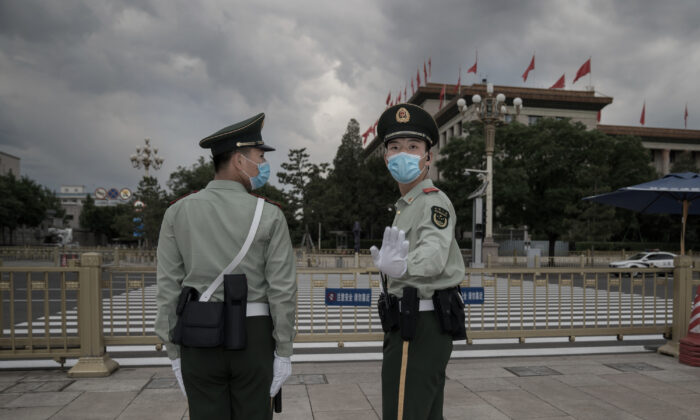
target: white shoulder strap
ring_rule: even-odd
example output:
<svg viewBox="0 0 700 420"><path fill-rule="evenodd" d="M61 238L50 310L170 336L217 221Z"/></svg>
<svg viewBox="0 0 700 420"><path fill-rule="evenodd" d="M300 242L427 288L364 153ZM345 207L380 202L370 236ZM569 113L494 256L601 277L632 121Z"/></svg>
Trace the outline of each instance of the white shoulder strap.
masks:
<svg viewBox="0 0 700 420"><path fill-rule="evenodd" d="M223 283L224 275L229 273L235 269L246 255L252 243L260 222L265 200L258 197L254 217L250 229L243 245L239 252L231 262L217 277L204 293L200 296L199 301L202 302L208 302L213 294L219 286Z"/></svg>

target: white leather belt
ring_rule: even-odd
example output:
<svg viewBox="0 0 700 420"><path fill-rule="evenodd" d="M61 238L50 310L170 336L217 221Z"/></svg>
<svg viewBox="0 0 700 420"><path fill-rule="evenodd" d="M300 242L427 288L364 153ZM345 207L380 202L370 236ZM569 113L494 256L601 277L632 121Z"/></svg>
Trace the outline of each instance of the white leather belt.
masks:
<svg viewBox="0 0 700 420"><path fill-rule="evenodd" d="M269 304L261 302L248 302L246 310L246 317L265 316L270 315L269 308Z"/></svg>
<svg viewBox="0 0 700 420"><path fill-rule="evenodd" d="M434 305L432 299L422 299L420 300L419 301L419 312L428 311L434 311ZM401 302L399 299L399 311L401 308Z"/></svg>
<svg viewBox="0 0 700 420"><path fill-rule="evenodd" d="M434 304L432 299L421 299L419 302L419 311L434 311Z"/></svg>

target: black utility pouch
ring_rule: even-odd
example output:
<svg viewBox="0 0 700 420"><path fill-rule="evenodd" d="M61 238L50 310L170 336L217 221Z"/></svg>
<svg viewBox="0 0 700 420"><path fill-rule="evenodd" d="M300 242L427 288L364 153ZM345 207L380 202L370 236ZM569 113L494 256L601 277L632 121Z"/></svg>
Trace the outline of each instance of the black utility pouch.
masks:
<svg viewBox="0 0 700 420"><path fill-rule="evenodd" d="M433 301L435 308L435 312L443 332L451 335L454 340L458 340L467 339L464 310L464 304L458 287L435 291L433 297Z"/></svg>
<svg viewBox="0 0 700 420"><path fill-rule="evenodd" d="M224 301L225 305L224 340L224 347L229 350L238 350L245 349L246 345L246 321L247 299L247 279L245 275L241 274L229 274L224 276Z"/></svg>
<svg viewBox="0 0 700 420"><path fill-rule="evenodd" d="M182 335L182 345L190 347L209 348L223 345L224 327L224 302L209 302L189 301L185 306L181 319L183 324Z"/></svg>
<svg viewBox="0 0 700 420"><path fill-rule="evenodd" d="M436 290L433 295L433 300L435 312L442 332L452 334L452 322L450 308L450 298L448 290Z"/></svg>
<svg viewBox="0 0 700 420"><path fill-rule="evenodd" d="M395 330L399 327L399 319L398 300L396 296L390 294L380 293L378 300L378 311L383 331L388 332Z"/></svg>
<svg viewBox="0 0 700 420"><path fill-rule="evenodd" d="M403 295L400 302L400 333L403 340L407 341L411 341L415 336L418 321L419 309L419 301L417 289L412 287L405 287L403 290Z"/></svg>

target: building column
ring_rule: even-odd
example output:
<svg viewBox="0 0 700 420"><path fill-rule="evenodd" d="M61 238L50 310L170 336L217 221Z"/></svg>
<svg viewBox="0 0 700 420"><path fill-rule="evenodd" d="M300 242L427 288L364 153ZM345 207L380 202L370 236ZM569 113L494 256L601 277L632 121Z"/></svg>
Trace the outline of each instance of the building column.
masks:
<svg viewBox="0 0 700 420"><path fill-rule="evenodd" d="M661 167L662 175L667 175L670 171L670 150L668 149L663 149L661 152L661 156L662 160L661 163Z"/></svg>

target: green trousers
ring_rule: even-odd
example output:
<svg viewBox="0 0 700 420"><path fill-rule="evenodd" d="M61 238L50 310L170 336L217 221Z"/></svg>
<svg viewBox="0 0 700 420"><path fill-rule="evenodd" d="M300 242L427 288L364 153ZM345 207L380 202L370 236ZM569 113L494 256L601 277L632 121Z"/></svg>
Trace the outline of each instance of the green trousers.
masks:
<svg viewBox="0 0 700 420"><path fill-rule="evenodd" d="M247 347L242 350L226 350L222 347L210 348L194 348L181 346L181 363L183 378L188 400L190 420L199 420L228 419L235 420L271 420L273 413L269 391L273 375L273 364L275 343L272 337L272 323L270 316L246 317Z"/></svg>
<svg viewBox="0 0 700 420"><path fill-rule="evenodd" d="M402 361L404 353L404 344L399 331L385 333L383 348L382 379L382 400L383 420L442 420L445 379L445 372L452 350L452 337L442 332L434 311L426 311L419 314L416 335L408 344L405 366L405 381L402 402L402 418L399 418L399 395Z"/></svg>

